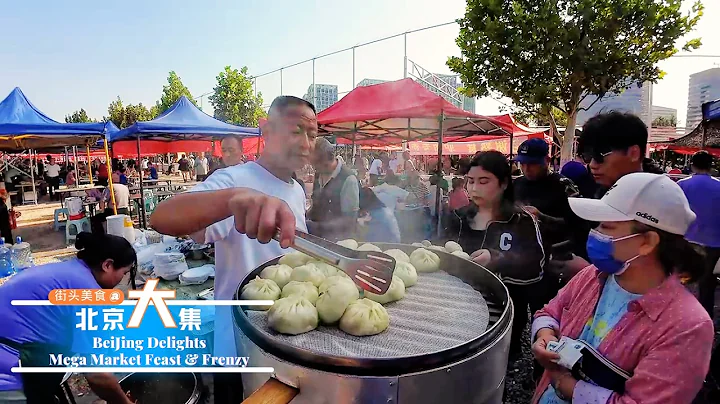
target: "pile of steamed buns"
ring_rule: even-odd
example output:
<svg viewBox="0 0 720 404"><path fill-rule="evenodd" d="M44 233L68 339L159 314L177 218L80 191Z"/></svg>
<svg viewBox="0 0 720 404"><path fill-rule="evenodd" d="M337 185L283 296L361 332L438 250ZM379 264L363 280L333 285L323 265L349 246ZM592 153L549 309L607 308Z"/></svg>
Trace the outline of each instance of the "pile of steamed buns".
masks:
<svg viewBox="0 0 720 404"><path fill-rule="evenodd" d="M302 252L292 252L281 257L278 264L264 268L259 276L247 283L241 290L241 300L274 300L273 306L250 306L249 309L267 311L268 324L274 330L282 334L297 335L313 330L320 324L338 326L342 331L355 336L367 336L382 333L389 325L389 316L383 304L401 300L405 295L405 289L416 284L418 280L418 273L436 272L440 267L440 257L431 250L438 250L469 259L457 243L450 241L443 247L431 245L427 240L413 245L421 246L409 255L398 249L383 251L397 260L390 287L385 294L377 295L358 288L348 275L331 265L315 260ZM368 243L360 245L355 240L349 239L336 243L344 247L357 250L383 252L379 247Z"/></svg>

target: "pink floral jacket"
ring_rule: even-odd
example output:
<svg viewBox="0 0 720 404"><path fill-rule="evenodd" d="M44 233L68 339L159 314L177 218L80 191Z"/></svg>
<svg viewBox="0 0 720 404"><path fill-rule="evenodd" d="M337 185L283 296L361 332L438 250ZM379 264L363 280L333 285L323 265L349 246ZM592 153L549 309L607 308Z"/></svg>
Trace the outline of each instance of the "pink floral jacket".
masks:
<svg viewBox="0 0 720 404"><path fill-rule="evenodd" d="M573 403L644 404L690 404L701 387L709 368L713 339L713 324L707 313L692 294L687 291L676 276L671 276L659 286L629 304L628 311L602 341L598 350L609 360L633 375L628 381L623 395L583 381L578 382L573 393ZM576 275L546 306L535 314L532 330L533 339L539 329L545 327L559 329L561 335L577 339L581 333L588 319L593 316L604 282L608 277L593 266L589 266ZM550 383L549 373L545 372L537 387L532 402L536 404Z"/></svg>

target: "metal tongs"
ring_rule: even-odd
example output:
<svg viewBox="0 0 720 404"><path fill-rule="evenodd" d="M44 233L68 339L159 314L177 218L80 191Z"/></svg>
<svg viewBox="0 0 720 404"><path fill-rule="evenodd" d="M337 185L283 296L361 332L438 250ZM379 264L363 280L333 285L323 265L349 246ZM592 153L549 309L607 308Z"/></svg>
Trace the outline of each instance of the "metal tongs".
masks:
<svg viewBox="0 0 720 404"><path fill-rule="evenodd" d="M346 248L322 238L296 230L294 243L291 247L314 258L334 266L346 273L354 282L359 287L369 292L380 295L385 294L389 288L392 278L396 263L395 259L387 254L370 251L358 251ZM279 231L275 234L275 239L279 241Z"/></svg>

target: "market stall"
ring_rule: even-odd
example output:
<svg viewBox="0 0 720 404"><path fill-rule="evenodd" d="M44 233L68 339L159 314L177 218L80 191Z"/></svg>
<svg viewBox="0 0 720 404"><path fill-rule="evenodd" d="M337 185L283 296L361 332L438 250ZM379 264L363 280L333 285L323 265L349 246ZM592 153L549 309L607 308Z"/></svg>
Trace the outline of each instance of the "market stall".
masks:
<svg viewBox="0 0 720 404"><path fill-rule="evenodd" d="M186 97L182 96L170 107L155 119L148 121L140 121L106 138L112 144L114 148L128 142L135 144L138 159L140 158L142 145L141 139L168 143L181 141L213 141L222 139L223 137L232 136L259 138L260 134L259 128L250 128L237 126L220 121L208 115L199 109ZM140 227L146 227L146 219L144 203L140 206ZM144 195L142 184L142 172L140 172L140 195Z"/></svg>
<svg viewBox="0 0 720 404"><path fill-rule="evenodd" d="M440 96L433 93L411 79L401 80L363 87L357 87L336 103L319 114L318 119L320 134L334 135L338 143L365 146L382 146L399 145L405 142L423 140L436 141L439 171L442 152L442 143L449 141L477 141L512 136L510 132L503 127L504 123L492 118L472 113L458 108ZM436 212L440 212L440 188L436 195ZM438 214L438 232L441 228L440 219L443 216Z"/></svg>

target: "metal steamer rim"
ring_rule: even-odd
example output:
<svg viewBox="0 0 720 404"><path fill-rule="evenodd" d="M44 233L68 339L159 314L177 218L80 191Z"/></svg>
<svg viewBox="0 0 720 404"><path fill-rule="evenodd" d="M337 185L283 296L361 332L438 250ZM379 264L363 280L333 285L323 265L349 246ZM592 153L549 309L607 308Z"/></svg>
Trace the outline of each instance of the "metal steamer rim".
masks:
<svg viewBox="0 0 720 404"><path fill-rule="evenodd" d="M483 267L472 262L445 252L433 251L441 257L441 269L481 293L487 304L489 312L489 323L484 332L464 342L430 352L419 354L408 354L401 357L358 357L330 354L300 347L282 341L257 326L247 314L247 307L235 306L232 311L235 326L241 330L247 339L264 351L280 359L303 366L329 372L363 376L394 376L433 369L453 363L487 347L511 325L512 316L508 291L499 278ZM243 286L260 274L263 268L277 263L279 257L261 265L245 277L236 290L235 299L239 299L240 292ZM393 248L401 249L409 254L418 247L403 244L373 243L384 251Z"/></svg>

